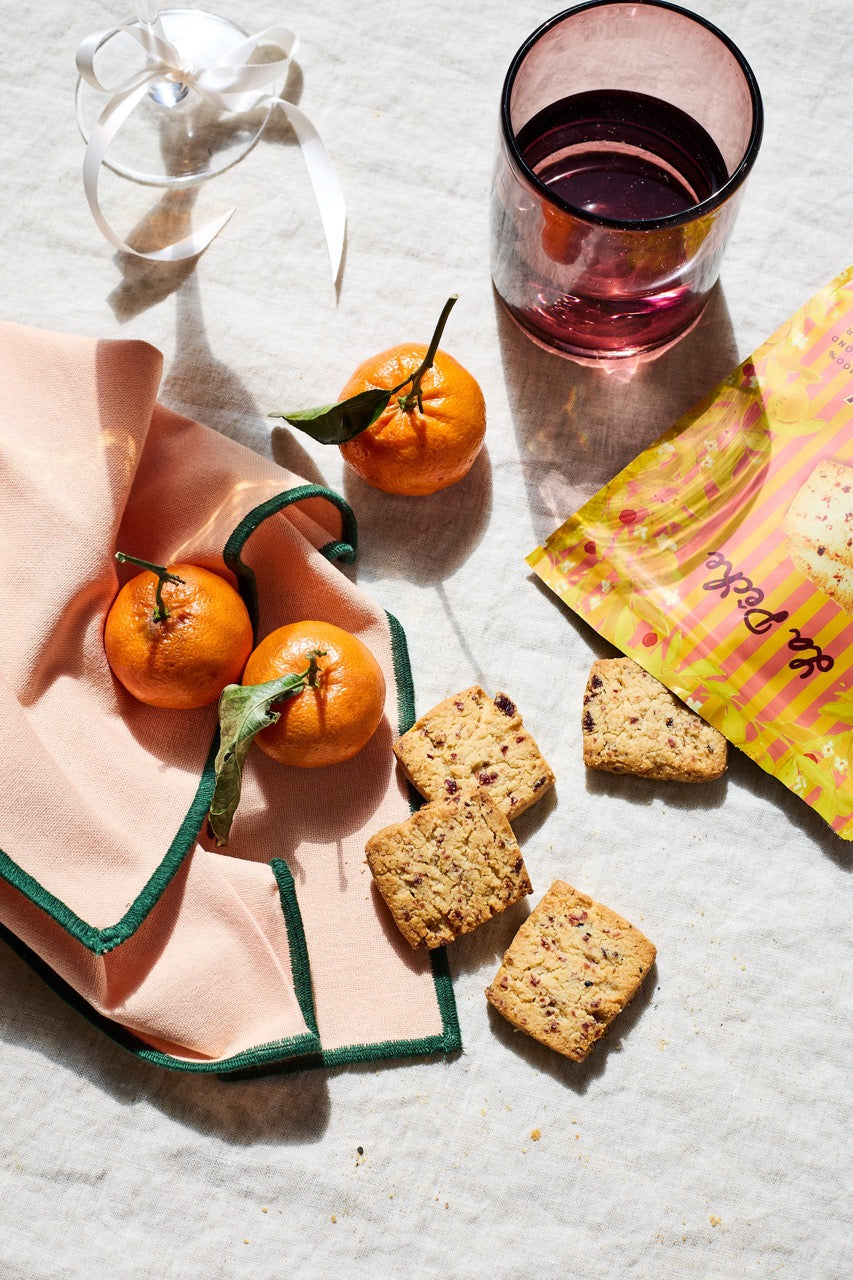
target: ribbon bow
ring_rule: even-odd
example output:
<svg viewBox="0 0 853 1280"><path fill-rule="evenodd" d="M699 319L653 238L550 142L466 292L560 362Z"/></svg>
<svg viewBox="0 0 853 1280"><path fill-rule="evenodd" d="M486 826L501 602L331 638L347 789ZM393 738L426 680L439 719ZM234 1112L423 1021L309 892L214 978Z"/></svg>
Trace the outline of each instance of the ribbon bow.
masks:
<svg viewBox="0 0 853 1280"><path fill-rule="evenodd" d="M183 53L166 38L160 25L139 22L117 27L88 37L77 49L76 63L80 79L110 98L87 139L83 165L84 190L95 221L105 238L120 251L156 261L178 261L201 253L231 218L234 208L193 232L159 250L144 252L135 249L113 231L101 210L98 195L98 179L109 145L155 81L167 80L187 87L220 111L240 114L261 106L282 108L299 142L317 202L331 261L333 280L337 279L342 256L346 216L343 194L334 168L315 126L297 106L271 93L272 84L283 75L298 45L297 37L284 27L274 26L241 40L207 65L193 60L187 51ZM114 86L104 86L93 68L99 50L121 33L130 36L141 45L146 55L145 67ZM284 56L274 61L250 65L249 60L260 45L277 47Z"/></svg>

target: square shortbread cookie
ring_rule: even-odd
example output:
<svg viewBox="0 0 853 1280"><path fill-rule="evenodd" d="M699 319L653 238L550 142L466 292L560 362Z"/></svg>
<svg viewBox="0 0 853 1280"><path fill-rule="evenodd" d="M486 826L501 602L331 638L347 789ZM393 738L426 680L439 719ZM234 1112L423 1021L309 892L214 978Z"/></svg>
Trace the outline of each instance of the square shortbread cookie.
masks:
<svg viewBox="0 0 853 1280"><path fill-rule="evenodd" d="M413 948L435 948L473 930L532 891L524 861L508 821L486 796L457 796L428 803L403 822L390 825L373 835L366 844L367 863L400 931Z"/></svg>
<svg viewBox="0 0 853 1280"><path fill-rule="evenodd" d="M656 947L636 928L610 909L561 881L555 882L516 934L491 985L485 990L488 1001L514 1026L575 1061L582 1061L636 992L655 961Z"/></svg>
<svg viewBox="0 0 853 1280"><path fill-rule="evenodd" d="M629 657L597 660L592 667L586 689L582 717L584 763L592 769L664 780L699 782L716 779L725 772L727 765L727 742L723 735L675 697L668 689Z"/></svg>
<svg viewBox="0 0 853 1280"><path fill-rule="evenodd" d="M535 741L526 729L515 704L506 694L499 693L492 699L480 686L473 686L440 703L415 723L394 745L393 749L405 774L419 792L428 800L486 791L493 802L508 817L513 818L535 803L554 783L554 774L542 756Z"/></svg>

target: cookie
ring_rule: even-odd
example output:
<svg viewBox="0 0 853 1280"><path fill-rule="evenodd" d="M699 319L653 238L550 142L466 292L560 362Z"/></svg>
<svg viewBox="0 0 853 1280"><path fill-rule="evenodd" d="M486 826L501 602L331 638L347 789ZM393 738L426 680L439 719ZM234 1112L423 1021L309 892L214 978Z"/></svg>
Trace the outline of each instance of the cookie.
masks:
<svg viewBox="0 0 853 1280"><path fill-rule="evenodd" d="M477 927L533 891L521 853L507 819L486 796L452 797L428 803L404 821L388 826L371 837L366 846L367 861L378 888L403 936L415 948L436 948Z"/></svg>
<svg viewBox="0 0 853 1280"><path fill-rule="evenodd" d="M657 680L631 659L624 657L593 662L583 701L582 723L584 763L591 769L656 779L689 782L710 781L721 776L727 768L727 742L723 735L688 708Z"/></svg>
<svg viewBox="0 0 853 1280"><path fill-rule="evenodd" d="M610 909L559 880L554 883L513 938L495 978L484 993L491 1004L512 1025L574 1061L581 1062L636 993L655 960L656 948L637 928Z"/></svg>
<svg viewBox="0 0 853 1280"><path fill-rule="evenodd" d="M514 702L503 692L492 698L477 684L443 701L422 717L393 745L394 752L406 777L427 800L486 791L494 804L511 819L534 804L554 783L554 775L525 726Z"/></svg>
<svg viewBox="0 0 853 1280"><path fill-rule="evenodd" d="M816 465L790 505L783 522L789 555L799 571L846 612L853 612L853 468L828 458Z"/></svg>

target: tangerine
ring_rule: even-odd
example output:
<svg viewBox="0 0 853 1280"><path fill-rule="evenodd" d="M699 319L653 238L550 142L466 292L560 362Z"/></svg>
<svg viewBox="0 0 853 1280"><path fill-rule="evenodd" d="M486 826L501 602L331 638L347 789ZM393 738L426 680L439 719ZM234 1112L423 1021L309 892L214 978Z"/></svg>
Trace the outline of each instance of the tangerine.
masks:
<svg viewBox="0 0 853 1280"><path fill-rule="evenodd" d="M119 554L119 559L147 567L121 588L106 617L103 643L109 664L118 681L139 701L158 708L188 710L215 703L226 684L238 682L253 645L253 629L247 609L238 592L221 576L196 564L180 563L162 567Z"/></svg>
<svg viewBox="0 0 853 1280"><path fill-rule="evenodd" d="M382 491L398 495L419 496L432 494L461 480L469 471L482 448L486 427L486 414L483 393L473 376L451 356L439 348L431 364L418 381L419 385L392 397L388 405L373 424L339 447L345 460L365 481ZM422 344L400 344L367 359L355 370L338 398L342 401L365 390L398 388L416 375L429 350Z"/></svg>
<svg viewBox="0 0 853 1280"><path fill-rule="evenodd" d="M333 624L320 621L302 621L280 627L267 635L252 652L243 674L243 685L261 684L304 671L315 658L314 683L307 682L301 690L271 707L279 713L279 719L257 735L256 742L266 754L282 763L304 768L321 767L344 762L359 752L373 736L384 714L385 680L377 659L358 637Z"/></svg>

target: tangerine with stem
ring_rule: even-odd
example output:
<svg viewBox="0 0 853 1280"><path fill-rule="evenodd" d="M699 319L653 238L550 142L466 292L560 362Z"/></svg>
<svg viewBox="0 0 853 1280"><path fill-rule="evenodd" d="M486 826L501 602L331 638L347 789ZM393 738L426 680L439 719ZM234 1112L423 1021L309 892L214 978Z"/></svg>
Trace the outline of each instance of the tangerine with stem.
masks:
<svg viewBox="0 0 853 1280"><path fill-rule="evenodd" d="M384 714L385 678L377 659L358 637L332 623L308 620L285 625L268 634L253 651L243 672L242 685L256 686L301 673L305 676L294 692L270 708L279 715L276 721L258 733L255 740L264 752L281 763L304 768L322 767L347 761L359 752L373 736Z"/></svg>
<svg viewBox="0 0 853 1280"><path fill-rule="evenodd" d="M199 565L184 563L161 566L119 552L115 558L143 569L121 588L106 617L103 644L113 674L130 694L147 705L167 709L191 710L215 703L225 686L239 680L253 645L253 631L248 611L240 595L225 578Z"/></svg>
<svg viewBox="0 0 853 1280"><path fill-rule="evenodd" d="M484 397L478 383L468 371L443 349L436 350L428 367L423 368L429 350L424 344L399 344L364 361L352 375L341 392L340 401L372 388L393 390L390 402L373 424L339 447L345 460L366 482L387 493L409 496L427 496L456 483L468 473L481 450L485 436L486 418Z"/></svg>
<svg viewBox="0 0 853 1280"><path fill-rule="evenodd" d="M282 418L323 444L338 444L347 463L368 483L388 493L410 496L430 495L459 481L468 473L482 448L486 426L485 402L481 389L471 374L438 346L447 320L457 298L453 294L444 306L428 347L413 343L397 345L363 362L349 379L338 402L306 410L273 412L269 416Z"/></svg>

